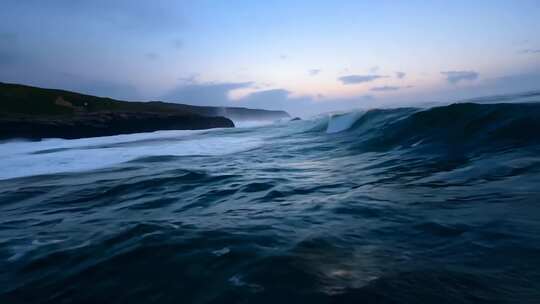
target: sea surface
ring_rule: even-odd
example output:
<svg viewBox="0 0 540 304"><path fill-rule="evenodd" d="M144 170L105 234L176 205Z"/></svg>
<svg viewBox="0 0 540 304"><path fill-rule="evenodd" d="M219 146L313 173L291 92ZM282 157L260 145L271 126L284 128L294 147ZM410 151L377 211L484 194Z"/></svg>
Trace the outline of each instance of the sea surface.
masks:
<svg viewBox="0 0 540 304"><path fill-rule="evenodd" d="M0 303L438 303L540 303L540 102L539 94L524 94L428 108L377 109L321 116L305 120L236 128L199 131L169 131L74 140L48 139L37 142L13 141L0 143Z"/></svg>

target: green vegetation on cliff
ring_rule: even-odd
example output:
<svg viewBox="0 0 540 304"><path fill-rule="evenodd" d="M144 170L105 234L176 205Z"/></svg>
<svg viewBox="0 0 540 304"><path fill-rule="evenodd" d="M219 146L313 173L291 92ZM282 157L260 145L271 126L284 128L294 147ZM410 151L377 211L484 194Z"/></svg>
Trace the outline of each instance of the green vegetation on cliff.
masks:
<svg viewBox="0 0 540 304"><path fill-rule="evenodd" d="M273 120L290 117L285 111L274 111L233 107L210 107L153 101L149 102L130 102L60 90L40 88L22 85L0 83L0 115L9 114L13 115L50 116L102 112L137 112L212 116L223 116L235 120Z"/></svg>

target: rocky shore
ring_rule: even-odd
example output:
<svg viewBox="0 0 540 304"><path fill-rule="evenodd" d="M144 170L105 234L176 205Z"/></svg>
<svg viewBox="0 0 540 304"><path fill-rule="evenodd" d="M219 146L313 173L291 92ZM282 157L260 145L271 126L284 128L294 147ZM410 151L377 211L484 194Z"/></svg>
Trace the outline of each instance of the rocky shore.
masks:
<svg viewBox="0 0 540 304"><path fill-rule="evenodd" d="M27 139L58 138L70 139L147 132L162 130L191 130L215 128L227 128L234 127L234 122L224 117L209 117L194 115L151 113L139 112L135 113L123 112L101 112L97 113L80 114L68 117L43 117L39 118L27 116L23 117L0 117L0 139L6 139L23 138Z"/></svg>

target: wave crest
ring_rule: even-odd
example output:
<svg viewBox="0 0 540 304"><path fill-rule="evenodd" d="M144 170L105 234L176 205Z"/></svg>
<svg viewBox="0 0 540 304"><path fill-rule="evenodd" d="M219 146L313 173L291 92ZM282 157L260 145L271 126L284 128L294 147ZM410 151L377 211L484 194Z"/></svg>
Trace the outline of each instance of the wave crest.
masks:
<svg viewBox="0 0 540 304"><path fill-rule="evenodd" d="M326 133L346 132L351 136L355 136L355 143L364 149L373 150L382 150L400 147L416 147L431 144L457 147L467 145L480 149L485 145L494 146L492 145L519 146L536 144L540 143L540 133L535 131L540 129L540 103L512 104L490 104L461 103L445 106L435 107L427 109L404 108L392 109L375 109L364 112L352 112L330 117L327 124Z"/></svg>

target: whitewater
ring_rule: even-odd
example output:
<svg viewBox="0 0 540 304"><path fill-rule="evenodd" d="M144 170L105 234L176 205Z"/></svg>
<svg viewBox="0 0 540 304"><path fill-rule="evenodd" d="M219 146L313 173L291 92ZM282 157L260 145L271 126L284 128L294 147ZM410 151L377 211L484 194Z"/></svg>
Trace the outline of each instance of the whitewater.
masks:
<svg viewBox="0 0 540 304"><path fill-rule="evenodd" d="M193 131L168 131L70 140L56 139L0 142L0 303L95 303L104 302L127 303L359 303L535 303L540 297L540 104L538 93L491 98L465 103L420 108L408 107L335 113L298 121L282 121L267 125L247 123L237 128Z"/></svg>

